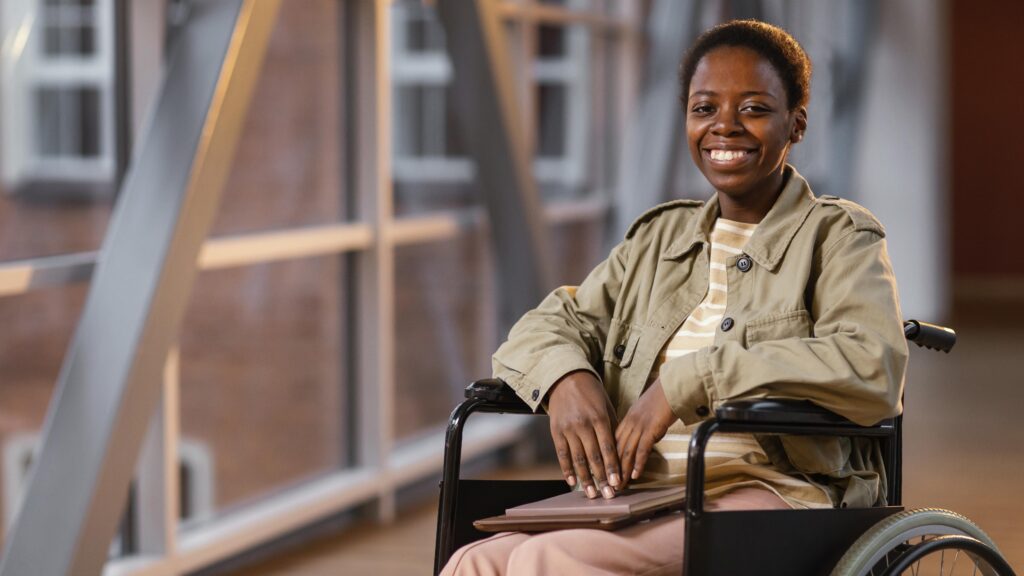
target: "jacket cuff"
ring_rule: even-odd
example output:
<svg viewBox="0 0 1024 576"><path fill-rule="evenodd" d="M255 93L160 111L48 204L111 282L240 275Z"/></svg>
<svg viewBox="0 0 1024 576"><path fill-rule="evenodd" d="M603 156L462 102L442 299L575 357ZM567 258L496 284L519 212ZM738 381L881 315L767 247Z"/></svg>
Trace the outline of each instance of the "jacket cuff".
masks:
<svg viewBox="0 0 1024 576"><path fill-rule="evenodd" d="M687 426L701 421L710 416L715 394L714 382L709 360L709 350L705 348L690 354L676 358L664 363L660 368L659 377L666 398L675 415Z"/></svg>
<svg viewBox="0 0 1024 576"><path fill-rule="evenodd" d="M521 378L508 382L522 400L536 413L543 402L546 406L546 397L552 386L564 376L572 372L583 370L589 372L601 381L600 377L586 358L582 356L577 348L570 346L558 346L545 351L535 366Z"/></svg>

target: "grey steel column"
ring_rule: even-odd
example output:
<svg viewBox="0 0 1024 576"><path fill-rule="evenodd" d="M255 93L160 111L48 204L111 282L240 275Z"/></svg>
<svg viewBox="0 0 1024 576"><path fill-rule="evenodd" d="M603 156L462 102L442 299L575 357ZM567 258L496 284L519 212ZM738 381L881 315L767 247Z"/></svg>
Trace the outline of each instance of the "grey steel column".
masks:
<svg viewBox="0 0 1024 576"><path fill-rule="evenodd" d="M830 63L833 95L830 135L830 156L828 160L829 174L824 193L842 196L852 200L858 200L858 192L853 184L853 179L860 146L860 137L866 91L870 53L868 47L874 44L879 10L877 0L848 0L835 6L842 16L839 20L842 24Z"/></svg>
<svg viewBox="0 0 1024 576"><path fill-rule="evenodd" d="M46 419L43 447L32 473L31 483L7 543L0 576L99 574L107 558L107 550L123 508L142 439L160 397L162 369L169 350L177 335L196 271L197 255L217 208L280 0L195 0L191 16L171 57L152 121L126 179L100 255L80 322L62 367L57 390Z"/></svg>
<svg viewBox="0 0 1024 576"><path fill-rule="evenodd" d="M685 117L681 112L679 96L678 68L682 55L695 38L699 29L700 0L655 0L648 18L649 51L644 83L642 88L635 119L625 140L621 155L621 167L616 188L616 207L612 240L620 239L631 221L647 209L666 200L674 161L681 142L685 141Z"/></svg>
<svg viewBox="0 0 1024 576"><path fill-rule="evenodd" d="M500 298L500 323L507 329L523 313L536 305L544 294L553 287L546 226L539 194L533 175L523 134L523 118L516 101L516 89L502 23L499 17L495 0L439 0L437 10L446 35L446 47L453 69L452 89L458 125L476 165L477 179L490 220L496 256Z"/></svg>

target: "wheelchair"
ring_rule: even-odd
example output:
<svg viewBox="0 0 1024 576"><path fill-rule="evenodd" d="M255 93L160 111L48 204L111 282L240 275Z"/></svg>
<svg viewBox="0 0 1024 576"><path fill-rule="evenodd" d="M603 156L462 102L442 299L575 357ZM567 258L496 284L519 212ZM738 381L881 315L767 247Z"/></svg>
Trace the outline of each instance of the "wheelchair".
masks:
<svg viewBox="0 0 1024 576"><path fill-rule="evenodd" d="M901 505L901 415L864 428L807 401L758 400L729 402L716 409L714 418L702 422L690 440L686 486L683 575L698 576L753 574L768 576L827 574L849 576L937 573L1012 576L1014 572L990 538L969 520L954 512L938 509L905 510ZM877 507L798 510L704 511L705 446L715 432L873 437L880 441L885 463L889 505ZM474 412L534 414L502 380L486 378L466 387L466 400L452 412L447 431L435 546L434 574L438 574L457 548L490 535L471 526L474 519L502 514L506 508L570 491L564 480L473 480L460 478L462 434L467 418ZM914 320L903 322L906 339L926 348L949 352L957 340L953 330ZM955 571L958 564L968 572Z"/></svg>

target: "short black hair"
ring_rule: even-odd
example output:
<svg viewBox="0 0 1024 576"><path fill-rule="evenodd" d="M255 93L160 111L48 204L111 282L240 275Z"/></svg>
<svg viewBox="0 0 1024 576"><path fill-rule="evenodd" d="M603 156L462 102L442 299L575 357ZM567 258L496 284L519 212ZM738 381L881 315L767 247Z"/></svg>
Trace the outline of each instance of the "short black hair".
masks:
<svg viewBox="0 0 1024 576"><path fill-rule="evenodd" d="M684 57L680 69L681 100L685 109L688 98L690 84L698 64L705 55L715 49L723 46L744 47L752 50L768 61L777 72L787 93L787 103L790 110L807 105L810 95L811 61L798 41L786 31L776 26L758 20L748 19L730 21L711 28L700 35Z"/></svg>

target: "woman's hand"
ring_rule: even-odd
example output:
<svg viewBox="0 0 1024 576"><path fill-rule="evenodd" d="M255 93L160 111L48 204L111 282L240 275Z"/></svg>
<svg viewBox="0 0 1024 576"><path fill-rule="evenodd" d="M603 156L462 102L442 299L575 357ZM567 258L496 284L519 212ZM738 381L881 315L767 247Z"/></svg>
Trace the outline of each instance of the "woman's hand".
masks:
<svg viewBox="0 0 1024 576"><path fill-rule="evenodd" d="M547 411L550 418L550 427L560 467L568 485L573 486L580 482L588 498L596 498L599 489L604 498L613 498L615 494L613 487L619 487L622 483L613 432L617 415L601 382L588 371L575 371L561 378L552 388L549 394Z"/></svg>
<svg viewBox="0 0 1024 576"><path fill-rule="evenodd" d="M660 380L655 380L630 409L616 430L615 436L618 456L623 472L629 475L629 479L637 479L643 470L653 445L665 435L668 429L677 419L666 398Z"/></svg>

